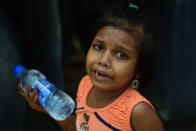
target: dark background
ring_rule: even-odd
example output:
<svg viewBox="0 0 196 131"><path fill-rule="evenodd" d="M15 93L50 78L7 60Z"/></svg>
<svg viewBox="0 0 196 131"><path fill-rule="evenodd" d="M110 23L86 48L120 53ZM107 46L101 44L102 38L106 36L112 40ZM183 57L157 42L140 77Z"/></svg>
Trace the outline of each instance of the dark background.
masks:
<svg viewBox="0 0 196 131"><path fill-rule="evenodd" d="M3 131L30 131L37 130L59 131L61 130L50 117L44 114L36 112L30 109L24 99L17 91L17 87L18 81L14 75L13 70L16 65L22 64L28 68L36 68L45 74L49 80L57 86L65 91L75 99L75 95L78 83L85 72L85 57L89 44L90 28L105 9L114 5L128 5L129 0L83 0L85 1L63 0L1 0L0 3L0 90L1 88L0 97L1 106L0 111L0 130ZM144 91L143 94L153 103L163 122L166 131L196 131L196 63L195 59L196 53L196 42L195 38L196 22L196 0L143 0L140 6L152 20L156 28L159 39L157 43L158 47L158 63L156 67L156 73L153 80Z"/></svg>

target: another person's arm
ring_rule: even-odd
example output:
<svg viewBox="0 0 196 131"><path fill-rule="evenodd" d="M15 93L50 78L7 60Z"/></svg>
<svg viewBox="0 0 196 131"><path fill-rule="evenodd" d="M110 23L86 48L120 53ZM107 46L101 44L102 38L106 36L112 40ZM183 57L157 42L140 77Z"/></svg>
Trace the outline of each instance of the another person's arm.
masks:
<svg viewBox="0 0 196 131"><path fill-rule="evenodd" d="M39 95L37 91L38 90L33 90L31 94L30 95L30 90L33 88L30 86L28 86L25 92L22 90L20 84L18 86L18 90L21 95L24 96L28 103L30 108L35 110L41 112L48 114L46 110L40 105L38 101L39 97ZM75 123L76 117L75 115L72 115L70 116L66 119L62 121L59 121L55 120L56 122L63 130L68 131L76 131Z"/></svg>

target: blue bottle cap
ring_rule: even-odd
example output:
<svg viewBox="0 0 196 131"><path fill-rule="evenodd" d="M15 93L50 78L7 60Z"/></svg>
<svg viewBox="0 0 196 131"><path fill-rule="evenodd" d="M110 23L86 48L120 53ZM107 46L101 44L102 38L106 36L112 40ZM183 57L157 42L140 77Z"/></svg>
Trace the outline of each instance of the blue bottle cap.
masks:
<svg viewBox="0 0 196 131"><path fill-rule="evenodd" d="M26 68L21 65L17 65L19 66L16 66L14 70L14 74L19 78L22 74L22 73L26 71Z"/></svg>

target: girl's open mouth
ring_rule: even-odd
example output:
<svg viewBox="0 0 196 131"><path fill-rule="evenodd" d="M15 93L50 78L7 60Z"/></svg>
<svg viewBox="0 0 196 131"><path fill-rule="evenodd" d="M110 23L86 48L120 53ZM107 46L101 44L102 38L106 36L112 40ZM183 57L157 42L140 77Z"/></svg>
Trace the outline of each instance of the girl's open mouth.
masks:
<svg viewBox="0 0 196 131"><path fill-rule="evenodd" d="M106 73L95 71L93 71L93 74L96 79L104 81L105 79L105 81L108 80L112 80L112 78L108 75Z"/></svg>

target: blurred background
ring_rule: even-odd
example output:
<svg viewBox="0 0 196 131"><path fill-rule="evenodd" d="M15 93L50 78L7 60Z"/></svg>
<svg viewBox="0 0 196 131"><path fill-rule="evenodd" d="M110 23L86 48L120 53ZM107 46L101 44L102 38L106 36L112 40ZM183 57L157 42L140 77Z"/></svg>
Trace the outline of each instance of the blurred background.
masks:
<svg viewBox="0 0 196 131"><path fill-rule="evenodd" d="M18 79L13 75L13 70L16 65L21 64L29 68L38 69L49 78L47 79L66 92L74 99L77 90L77 86L80 80L85 74L85 57L90 43L89 39L90 33L90 29L105 9L118 5L121 6L128 5L130 0L85 0L81 1L67 0L1 0L0 3L0 94L0 131L39 131L43 130L54 131L62 131L51 118L44 114L31 110L22 96L20 96L17 90ZM196 50L196 41L195 37L196 23L196 0L143 0L139 5L142 10L147 14L154 24L159 38L157 43L159 47L158 62L156 68L156 73L153 80L143 92L143 93L154 105L163 122L166 131L196 131Z"/></svg>

